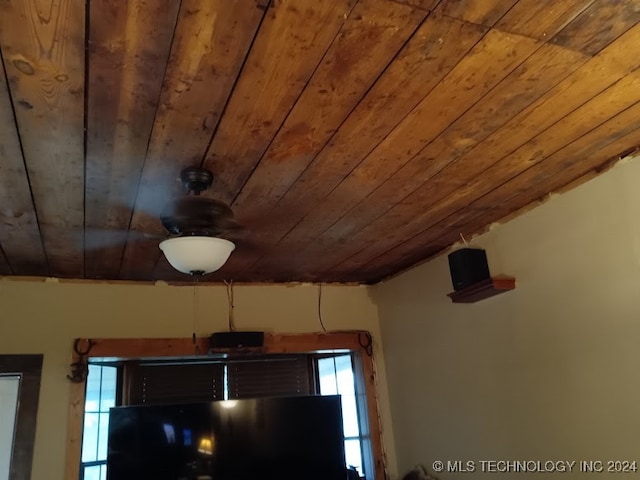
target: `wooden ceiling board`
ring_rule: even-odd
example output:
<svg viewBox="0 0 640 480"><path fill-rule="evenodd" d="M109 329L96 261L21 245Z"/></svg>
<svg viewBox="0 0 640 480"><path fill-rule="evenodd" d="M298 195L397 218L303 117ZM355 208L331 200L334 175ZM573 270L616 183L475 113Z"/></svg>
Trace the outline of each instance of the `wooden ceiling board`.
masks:
<svg viewBox="0 0 640 480"><path fill-rule="evenodd" d="M587 8L596 0L567 0L550 2L537 0L520 0L496 23L495 28L545 41L549 41Z"/></svg>
<svg viewBox="0 0 640 480"><path fill-rule="evenodd" d="M90 4L89 36L90 40L88 79L85 206L86 212L85 225L91 229L105 229L105 236L114 235L114 245L85 253L85 275L89 278L114 278L118 276L124 248L119 232L128 230L137 188L151 133L178 12L179 3L170 0L138 1L122 2L118 0L93 0Z"/></svg>
<svg viewBox="0 0 640 480"><path fill-rule="evenodd" d="M3 70L0 74L0 141L0 226L0 248L6 252L16 272L22 272L26 275L48 275L48 267L42 244L39 228L24 164L21 147L5 76ZM0 259L0 271L10 272L10 267L3 254ZM3 261L6 268L2 268Z"/></svg>
<svg viewBox="0 0 640 480"><path fill-rule="evenodd" d="M559 45L581 51L587 54L594 55L600 51L640 21L640 3L636 0L598 0L585 9L580 15L563 29L553 38L553 42Z"/></svg>
<svg viewBox="0 0 640 480"><path fill-rule="evenodd" d="M24 157L45 250L51 274L62 277L83 277L83 259L82 244L77 241L78 233L82 231L84 216L83 206L84 172L83 142L84 94L84 3L68 0L61 0L50 4L27 0L13 0L0 3L0 44L23 149ZM39 252L32 263L39 264L41 259Z"/></svg>
<svg viewBox="0 0 640 480"><path fill-rule="evenodd" d="M473 168L467 169L466 176L457 180L457 184L443 200L430 205L428 192L420 189L410 196L389 215L380 219L387 224L380 227L396 228L384 241L370 244L343 262L335 262L332 271L353 270L354 266L368 262L389 250L399 237L412 238L441 220L447 218L450 213L462 210L477 199L488 194L498 185L508 192L515 188L509 181L536 164L564 149L580 147L582 143L575 143L585 135L585 143L592 146L596 153L602 139L598 138L598 127L613 123L614 129L619 129L622 135L639 127L635 122L629 122L629 126L622 128L620 118L625 121L637 111L636 102L640 101L640 88L635 88L636 98L620 98L620 91L628 86L618 83L594 99L564 118L529 142L512 154L484 169L474 161ZM417 205L429 205L422 213L411 218L406 212ZM366 228L351 240L355 243L368 244L361 238L366 232ZM604 142L615 138L614 131L607 129ZM581 150L576 162L595 152ZM457 232L466 235L477 232L478 228L474 230ZM626 77L619 82L634 83L630 77ZM568 183L576 178L570 178L563 183ZM374 222L368 228L373 230ZM495 201L491 201L490 206L495 205ZM405 211L400 216L398 210ZM622 117L613 118L623 113ZM482 208L488 208L484 203ZM604 157L603 162L609 159ZM629 111L629 107L635 107ZM563 147L570 142L569 146Z"/></svg>
<svg viewBox="0 0 640 480"><path fill-rule="evenodd" d="M522 172L510 182L509 189L501 186L486 196L485 203L500 207L502 216L506 216L509 212L505 212L505 205L515 202L521 208L526 205L525 201L533 201L548 194L542 185L551 185L551 192L558 190L589 172L607 163L610 159L615 158L628 149L630 145L640 145L640 103L637 103L579 139ZM505 195L513 195L505 200ZM505 201L504 205L496 202Z"/></svg>
<svg viewBox="0 0 640 480"><path fill-rule="evenodd" d="M7 261L4 253L0 247L0 275L12 275L13 273Z"/></svg>
<svg viewBox="0 0 640 480"><path fill-rule="evenodd" d="M6 0L0 3L0 55L3 65L0 90L0 274L181 282L194 280L172 269L157 247L166 235L159 218L166 205L186 193L177 178L184 166L208 166L217 178L205 196L229 202L246 231L230 233L238 245L225 266L202 281L304 281L373 282L446 249L463 233L468 237L539 202L551 191L569 188L609 166L615 158L640 144L640 56L634 55L640 42L640 4L635 0L568 0L560 2L525 0L335 0L312 2L301 0L91 0Z"/></svg>
<svg viewBox="0 0 640 480"><path fill-rule="evenodd" d="M551 45L544 45L524 62L408 162L381 185L323 233L321 237L315 240L314 244L332 243L343 238L348 238L375 220L414 191L427 183L440 171L453 161L467 152L548 91L582 65L588 59L582 54ZM430 197L431 201L436 200L435 193Z"/></svg>
<svg viewBox="0 0 640 480"><path fill-rule="evenodd" d="M449 18L429 16L389 66L321 152L280 200L269 216L269 226L261 235L261 245L274 245L347 176L378 143L382 141L431 90L446 76L486 33L486 28ZM252 266L265 252L250 254L230 258L230 272L243 271ZM448 37L456 41L445 41Z"/></svg>
<svg viewBox="0 0 640 480"><path fill-rule="evenodd" d="M435 10L436 13L458 18L465 21L490 27L493 27L514 5L519 0L447 0L439 3Z"/></svg>
<svg viewBox="0 0 640 480"><path fill-rule="evenodd" d="M392 0L398 3L427 10L431 10L436 7L440 0Z"/></svg>
<svg viewBox="0 0 640 480"><path fill-rule="evenodd" d="M586 63L538 100L508 122L501 128L455 161L448 163L443 172L431 180L429 197L431 204L465 184L467 178L474 176L468 170L469 163L475 165L480 169L499 158L507 156L536 135L576 109L584 99L592 97L621 78L638 64L638 59L628 57L628 64L622 69L617 55L624 50L632 40L632 36L622 43L622 48L611 48ZM554 109L550 111L544 107L548 105L554 105ZM583 82L584 78L589 78L589 82Z"/></svg>
<svg viewBox="0 0 640 480"><path fill-rule="evenodd" d="M542 45L535 40L491 30L469 53L422 101L353 171L341 184L337 187L287 235L265 260L267 267L282 261L282 257L291 258L291 251L299 252L300 258L307 256L304 247L316 239L345 213L381 185L427 144L435 138ZM304 261L304 268L309 263Z"/></svg>
<svg viewBox="0 0 640 480"><path fill-rule="evenodd" d="M372 86L427 15L426 11L417 9L388 0L360 0L348 17L341 30L255 170L232 205L236 214L240 217L250 213L253 217L271 209L289 189L325 145Z"/></svg>
<svg viewBox="0 0 640 480"><path fill-rule="evenodd" d="M490 218L490 223L502 221L523 209L528 210L532 204L545 202L550 192L561 191L568 185L575 185L589 179L604 166L609 166L611 162L617 160L629 145L640 146L640 129L637 121L639 107L635 105L595 130L588 136L584 136L545 160L534 165L517 176L509 187L505 184L461 209L427 230L401 244L392 254L396 259L395 264L406 268L429 257L416 254L416 245L428 245L438 241L443 245L450 245L458 240L461 233L470 238L472 232L479 232L487 226L486 218ZM389 267L388 258L382 255L372 260L368 268L371 278L382 279L394 273ZM615 139L610 139L610 132L616 132ZM591 140L596 140L596 144L591 144ZM339 276L341 272L331 272ZM517 185L514 190L510 188Z"/></svg>
<svg viewBox="0 0 640 480"><path fill-rule="evenodd" d="M165 205L174 197L186 193L177 179L180 171L185 167L199 165L202 161L265 12L257 7L246 8L246 0L183 0L181 6L161 95L139 185L130 227L133 232L167 235L158 219ZM151 275L160 255L158 247L150 248L135 235L126 245L120 272L121 277L129 279L144 279Z"/></svg>
<svg viewBox="0 0 640 480"><path fill-rule="evenodd" d="M217 175L215 188L216 198L231 204L247 180L310 79L356 3L352 0L328 0L320 2L305 2L301 5L293 1L281 0L274 2L268 11L259 31L206 156L204 165Z"/></svg>

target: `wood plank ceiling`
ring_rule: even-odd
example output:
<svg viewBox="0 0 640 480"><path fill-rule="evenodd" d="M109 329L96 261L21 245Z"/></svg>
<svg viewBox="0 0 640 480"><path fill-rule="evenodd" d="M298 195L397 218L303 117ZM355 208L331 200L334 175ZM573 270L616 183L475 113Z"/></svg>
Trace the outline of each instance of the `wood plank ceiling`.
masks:
<svg viewBox="0 0 640 480"><path fill-rule="evenodd" d="M246 229L228 263L208 280L375 282L445 249L463 234L469 236L554 192L591 176L640 144L640 1L634 0L165 0L5 0L0 3L0 47L3 69L0 79L0 274L139 280L190 280L171 269L157 247L157 236L165 234L158 218L167 201L184 194L176 179L184 166L203 165L216 174L215 186L205 195L227 202Z"/></svg>

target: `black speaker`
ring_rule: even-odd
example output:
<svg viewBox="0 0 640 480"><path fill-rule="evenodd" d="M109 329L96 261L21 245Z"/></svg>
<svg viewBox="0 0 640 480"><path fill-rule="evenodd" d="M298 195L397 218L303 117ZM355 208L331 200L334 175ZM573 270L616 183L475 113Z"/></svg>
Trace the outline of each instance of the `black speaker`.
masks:
<svg viewBox="0 0 640 480"><path fill-rule="evenodd" d="M449 264L453 288L457 291L463 289L480 281L490 278L489 269L485 250L476 248L463 248L453 252L448 255Z"/></svg>
<svg viewBox="0 0 640 480"><path fill-rule="evenodd" d="M264 332L218 332L211 335L210 340L210 348L215 349L241 348L252 347L262 347L264 342Z"/></svg>

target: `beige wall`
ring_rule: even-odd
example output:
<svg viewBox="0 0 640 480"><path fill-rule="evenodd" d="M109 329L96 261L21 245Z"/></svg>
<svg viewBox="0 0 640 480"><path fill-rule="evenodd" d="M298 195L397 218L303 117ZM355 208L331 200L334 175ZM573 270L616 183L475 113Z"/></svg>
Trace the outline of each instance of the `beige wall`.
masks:
<svg viewBox="0 0 640 480"><path fill-rule="evenodd" d="M473 243L487 249L492 274L513 274L517 279L517 289L472 305L452 304L446 294L452 290L446 254L374 288L374 296L378 302L392 411L397 460L401 472L420 462L430 468L434 460L636 460L640 458L640 159L623 163L601 176L475 239ZM446 473L438 474L442 479L486 478L490 476ZM577 465L573 474L547 475L543 478L578 478ZM530 474L504 474L499 478L533 478ZM626 477L639 478L640 472Z"/></svg>
<svg viewBox="0 0 640 480"><path fill-rule="evenodd" d="M193 288L162 285L120 285L77 283L60 283L55 280L41 281L18 281L5 278L0 281L0 353L44 353L43 373L32 479L63 479L69 384L67 378L73 337L107 338L191 337L193 321ZM235 286L235 322L238 329L287 333L320 331L317 315L317 287L309 285L293 286ZM390 424L386 385L380 345L377 310L366 287L324 286L322 292L323 319L327 330L354 329L369 330L373 336L379 376L379 392L384 426ZM227 300L225 288L214 286L198 288L197 332L204 337L213 331L227 330ZM390 426L384 439L389 451L391 469L395 466Z"/></svg>

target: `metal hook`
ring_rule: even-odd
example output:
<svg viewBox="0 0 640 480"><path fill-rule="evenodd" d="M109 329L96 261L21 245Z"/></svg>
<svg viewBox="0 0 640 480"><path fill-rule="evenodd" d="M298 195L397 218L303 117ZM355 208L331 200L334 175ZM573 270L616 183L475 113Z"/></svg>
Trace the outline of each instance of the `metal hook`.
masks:
<svg viewBox="0 0 640 480"><path fill-rule="evenodd" d="M78 338L75 339L73 349L78 358L77 361L70 364L71 368L71 375L67 375L67 378L74 383L81 383L85 381L88 375L88 362L87 357L95 343L90 339L84 339L87 343L87 346L85 350L80 350L80 343L83 339Z"/></svg>

